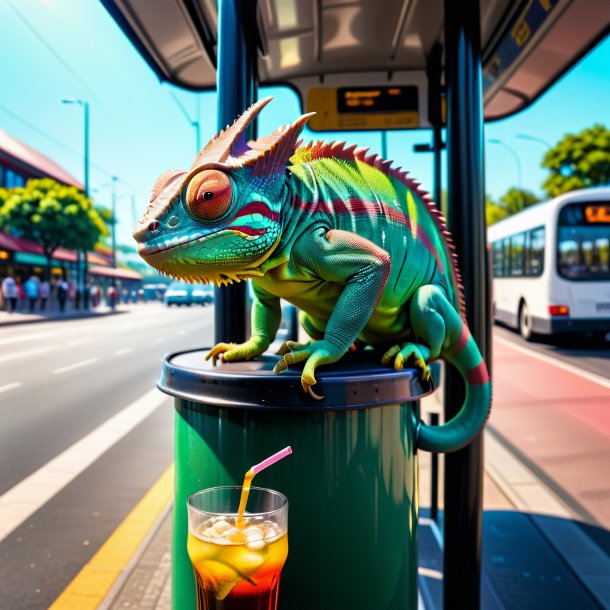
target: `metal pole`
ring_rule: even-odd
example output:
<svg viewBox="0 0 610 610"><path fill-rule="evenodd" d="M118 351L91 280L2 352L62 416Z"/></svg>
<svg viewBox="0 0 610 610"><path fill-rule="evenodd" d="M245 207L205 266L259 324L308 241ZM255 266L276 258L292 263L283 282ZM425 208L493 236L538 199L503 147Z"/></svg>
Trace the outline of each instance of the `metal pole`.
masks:
<svg viewBox="0 0 610 610"><path fill-rule="evenodd" d="M84 117L84 195L89 198L89 150L90 146L89 139L89 104L86 100L82 102ZM89 306L89 294L87 288L87 275L88 269L87 252L83 249L82 256L82 263L80 266L79 289L82 288L83 308L88 310Z"/></svg>
<svg viewBox="0 0 610 610"><path fill-rule="evenodd" d="M218 23L217 98L218 130L224 129L226 125L230 124L252 104L255 89L254 80L254 56L256 52L253 33L256 29L256 2L241 2L237 0L218 0ZM246 281L235 285L215 289L215 342L244 342L249 336L248 294Z"/></svg>
<svg viewBox="0 0 610 610"><path fill-rule="evenodd" d="M485 210L482 88L481 78L480 23L479 0L445 0L444 7L447 107L448 215L449 226L455 241L463 277L467 320L472 333L488 363L489 314L487 308L487 272ZM444 608L480 609L481 532L482 526L483 440L481 434L470 446L445 457L444 544ZM461 378L451 367L447 367L445 399L445 416L447 420L455 415L463 402L464 388Z"/></svg>
<svg viewBox="0 0 610 610"><path fill-rule="evenodd" d="M381 157L385 160L389 159L388 158L387 145L387 131L382 129L381 134Z"/></svg>
<svg viewBox="0 0 610 610"><path fill-rule="evenodd" d="M433 198L438 208L441 209L441 193L442 187L441 158L443 146L442 135L443 120L442 113L442 88L441 84L442 70L442 47L439 43L435 43L428 58L427 68L428 84L428 108L429 120L433 129L433 142L432 146L433 154Z"/></svg>
<svg viewBox="0 0 610 610"><path fill-rule="evenodd" d="M430 517L434 522L438 521L438 471L439 457L437 453L431 453L431 492L430 513ZM439 425L439 413L430 413L430 425L434 426Z"/></svg>
<svg viewBox="0 0 610 610"><path fill-rule="evenodd" d="M112 176L111 181L112 179L112 231L111 235L112 251L112 267L116 269L116 202L116 183L118 180L118 176ZM114 284L114 278L113 280L113 286Z"/></svg>

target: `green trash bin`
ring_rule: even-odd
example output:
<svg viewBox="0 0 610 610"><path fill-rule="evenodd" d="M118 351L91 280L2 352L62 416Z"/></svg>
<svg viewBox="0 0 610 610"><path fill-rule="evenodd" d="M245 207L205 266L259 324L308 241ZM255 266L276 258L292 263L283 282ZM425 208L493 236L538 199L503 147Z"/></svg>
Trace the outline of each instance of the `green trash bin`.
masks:
<svg viewBox="0 0 610 610"><path fill-rule="evenodd" d="M433 390L433 382L424 382L414 370L395 371L371 363L372 359L366 352L339 365L325 366L317 371L320 390L326 398L318 403L302 391L298 368L276 376L272 370L279 357L265 356L254 361L213 366L203 360L207 349L166 355L158 388L175 397L175 494L172 562L173 610L196 610L194 575L187 553L187 497L200 489L242 483L246 469L289 444L294 454L256 476L253 485L277 490L289 497L289 555L281 577L279 607L284 610L417 610L417 523L418 511L417 466L414 444L417 422L417 400ZM433 364L433 376L439 369Z"/></svg>

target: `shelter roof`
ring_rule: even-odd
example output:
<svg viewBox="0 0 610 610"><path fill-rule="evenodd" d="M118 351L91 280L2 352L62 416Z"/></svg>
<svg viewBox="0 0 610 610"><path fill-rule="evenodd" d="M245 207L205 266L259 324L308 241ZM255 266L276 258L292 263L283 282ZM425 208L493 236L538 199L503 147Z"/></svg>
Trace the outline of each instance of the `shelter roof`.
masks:
<svg viewBox="0 0 610 610"><path fill-rule="evenodd" d="M320 86L361 87L365 84L379 86L412 84L419 88L419 112L416 127L427 127L426 94L426 64L435 44L443 40L443 0L259 0L256 18L249 29L258 39L258 72L261 85L284 83L298 89L304 108L311 109L308 99L312 89ZM481 34L485 114L486 119L498 118L517 112L530 104L610 31L610 2L606 0L481 0ZM216 0L101 0L105 6L155 72L161 79L188 89L201 90L215 88L218 18Z"/></svg>

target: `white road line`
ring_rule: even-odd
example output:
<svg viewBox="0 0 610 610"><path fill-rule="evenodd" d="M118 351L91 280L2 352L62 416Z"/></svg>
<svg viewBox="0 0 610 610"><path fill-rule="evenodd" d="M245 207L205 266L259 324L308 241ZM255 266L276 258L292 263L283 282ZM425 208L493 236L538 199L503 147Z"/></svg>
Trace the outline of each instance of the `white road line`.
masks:
<svg viewBox="0 0 610 610"><path fill-rule="evenodd" d="M82 367L87 366L96 362L100 359L96 358L91 358L71 365L54 370L52 374L62 374Z"/></svg>
<svg viewBox="0 0 610 610"><path fill-rule="evenodd" d="M153 389L123 409L104 423L9 490L0 497L0 542L18 527L127 434L132 430L169 398L157 390Z"/></svg>
<svg viewBox="0 0 610 610"><path fill-rule="evenodd" d="M498 336L494 336L494 340L508 346L514 350L532 357L544 362L555 366L597 384L610 389L610 379L605 378L565 362L519 345Z"/></svg>
<svg viewBox="0 0 610 610"><path fill-rule="evenodd" d="M6 362L39 354L47 352L52 350L52 347L41 347L28 350L24 350L20 352L16 352L0 355L0 363Z"/></svg>
<svg viewBox="0 0 610 610"><path fill-rule="evenodd" d="M30 341L44 339L55 336L58 333L34 333L27 335L21 335L14 337L0 340L0 345L8 345L20 342Z"/></svg>
<svg viewBox="0 0 610 610"><path fill-rule="evenodd" d="M78 339L70 341L69 341L67 345L70 346L76 346L88 343L92 343L90 339Z"/></svg>
<svg viewBox="0 0 610 610"><path fill-rule="evenodd" d="M15 382L2 386L0 386L0 393L1 393L15 389L23 385L22 384L21 382Z"/></svg>
<svg viewBox="0 0 610 610"><path fill-rule="evenodd" d="M115 351L114 354L117 355L122 355L130 352L134 350L133 349L132 347L129 347L121 349Z"/></svg>

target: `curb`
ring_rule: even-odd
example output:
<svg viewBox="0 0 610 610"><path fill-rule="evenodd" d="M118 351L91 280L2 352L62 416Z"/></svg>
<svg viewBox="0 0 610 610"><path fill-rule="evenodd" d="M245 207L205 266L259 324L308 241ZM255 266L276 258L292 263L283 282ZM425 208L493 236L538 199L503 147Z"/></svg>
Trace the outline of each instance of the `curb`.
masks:
<svg viewBox="0 0 610 610"><path fill-rule="evenodd" d="M46 322L59 322L68 320L89 319L128 313L128 310L117 310L113 311L85 314L66 314L62 316L52 316L31 318L27 319L15 320L0 321L0 327L8 327L28 324L32 324Z"/></svg>

